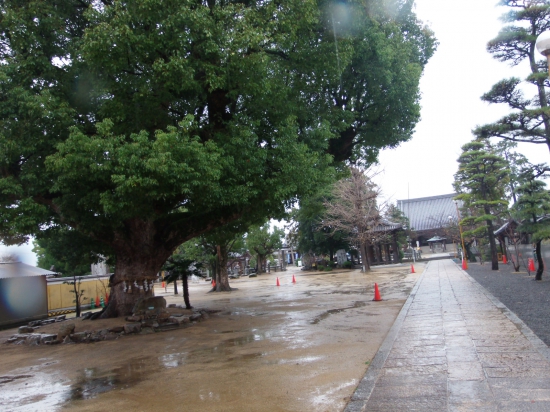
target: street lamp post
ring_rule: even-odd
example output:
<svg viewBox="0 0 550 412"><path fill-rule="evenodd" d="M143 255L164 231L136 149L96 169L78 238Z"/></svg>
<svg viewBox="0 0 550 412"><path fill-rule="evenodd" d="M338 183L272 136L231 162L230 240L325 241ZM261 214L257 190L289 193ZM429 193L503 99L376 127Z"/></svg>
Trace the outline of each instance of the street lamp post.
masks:
<svg viewBox="0 0 550 412"><path fill-rule="evenodd" d="M460 221L461 219L458 207L458 203L455 199L455 205L458 219L458 223L461 240L462 246L462 251L463 269L467 270L468 266L467 257L465 253L466 252L463 235L462 228Z"/></svg>
<svg viewBox="0 0 550 412"><path fill-rule="evenodd" d="M549 72L549 77L550 75L550 31L545 31L538 36L536 40L536 47L540 54L546 56L548 64Z"/></svg>

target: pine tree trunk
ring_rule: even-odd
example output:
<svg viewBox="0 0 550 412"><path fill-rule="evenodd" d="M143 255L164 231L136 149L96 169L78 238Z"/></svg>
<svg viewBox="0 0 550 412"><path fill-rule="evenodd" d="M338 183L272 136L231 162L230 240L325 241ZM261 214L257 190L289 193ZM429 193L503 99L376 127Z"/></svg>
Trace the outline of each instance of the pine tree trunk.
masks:
<svg viewBox="0 0 550 412"><path fill-rule="evenodd" d="M175 280L174 281L174 295L178 295L179 294L178 291L177 279Z"/></svg>
<svg viewBox="0 0 550 412"><path fill-rule="evenodd" d="M490 248L491 252L492 270L499 270L498 263L497 247L496 245L493 227L492 221L487 219L486 224L487 222L487 226ZM490 210L487 208L485 208L485 212L488 216L490 214Z"/></svg>
<svg viewBox="0 0 550 412"><path fill-rule="evenodd" d="M536 244L536 253L538 265L537 271L536 273L535 280L542 280L542 276L544 269L544 263L542 258L541 249L541 244L542 240L539 240Z"/></svg>

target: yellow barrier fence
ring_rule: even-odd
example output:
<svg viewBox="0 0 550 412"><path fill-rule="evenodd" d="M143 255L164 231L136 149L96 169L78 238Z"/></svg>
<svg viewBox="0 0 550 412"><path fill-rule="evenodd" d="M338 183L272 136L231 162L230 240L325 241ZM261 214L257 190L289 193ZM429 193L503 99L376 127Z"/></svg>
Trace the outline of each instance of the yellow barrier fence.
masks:
<svg viewBox="0 0 550 412"><path fill-rule="evenodd" d="M48 297L48 311L55 311L71 309L75 307L75 297L73 285L66 284L63 282L71 282L74 278L54 278L48 279L47 289ZM80 291L84 291L81 300L82 307L89 307L92 298L95 303L96 297L106 299L106 293L109 293L108 285L109 277L82 277L80 284ZM78 278L77 279L77 289L78 287Z"/></svg>

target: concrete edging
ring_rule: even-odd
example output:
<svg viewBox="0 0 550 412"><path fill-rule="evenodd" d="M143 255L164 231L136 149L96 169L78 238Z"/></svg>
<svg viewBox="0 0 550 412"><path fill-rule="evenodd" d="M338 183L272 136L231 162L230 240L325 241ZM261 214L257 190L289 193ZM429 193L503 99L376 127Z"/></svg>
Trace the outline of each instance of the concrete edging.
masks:
<svg viewBox="0 0 550 412"><path fill-rule="evenodd" d="M364 376L359 383L343 412L359 412L363 411L370 396L380 373L391 350L415 296L430 262L428 262L422 274L416 282L409 296L403 306L382 344L376 354L368 368Z"/></svg>

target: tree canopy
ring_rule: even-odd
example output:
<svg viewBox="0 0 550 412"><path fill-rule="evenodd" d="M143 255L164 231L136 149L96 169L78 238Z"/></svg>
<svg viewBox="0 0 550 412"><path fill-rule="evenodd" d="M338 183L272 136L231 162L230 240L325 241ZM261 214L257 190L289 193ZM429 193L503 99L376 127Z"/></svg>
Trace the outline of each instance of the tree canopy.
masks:
<svg viewBox="0 0 550 412"><path fill-rule="evenodd" d="M264 224L265 225L251 227L246 236L246 246L250 252L254 252L257 256L257 265L258 273L262 272L266 257L282 247L282 240L285 234L284 230L276 227L270 228L268 223Z"/></svg>
<svg viewBox="0 0 550 412"><path fill-rule="evenodd" d="M4 243L18 243L51 227L69 228L108 247L116 257L114 287L105 316L128 314L138 296L123 293L123 281L143 282L153 278L178 244L241 218L255 224L269 217L281 217L286 208L331 179L333 169L345 160L373 161L379 149L409 139L419 114L418 79L436 44L431 33L415 18L410 0L349 1L343 5L347 12L340 15L330 8L331 2L307 0L259 1L200 0L151 0L136 2L97 0L3 0L0 7L0 235Z"/></svg>

